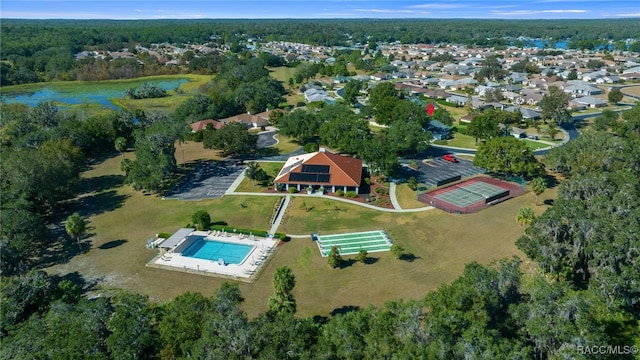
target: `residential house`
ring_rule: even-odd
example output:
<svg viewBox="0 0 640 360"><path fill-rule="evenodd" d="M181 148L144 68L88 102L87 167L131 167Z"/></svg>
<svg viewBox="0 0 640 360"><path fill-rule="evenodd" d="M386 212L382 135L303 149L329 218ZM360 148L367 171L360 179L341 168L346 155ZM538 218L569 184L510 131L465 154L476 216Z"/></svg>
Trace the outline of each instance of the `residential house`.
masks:
<svg viewBox="0 0 640 360"><path fill-rule="evenodd" d="M602 94L603 90L588 84L584 83L573 83L564 88L564 92L571 93L574 97L583 96L589 96L593 95Z"/></svg>
<svg viewBox="0 0 640 360"><path fill-rule="evenodd" d="M269 118L268 111L260 113L256 114L250 114L249 112L237 115L220 120L221 123L227 124L233 122L238 122L244 124L248 128L252 128L267 127Z"/></svg>
<svg viewBox="0 0 640 360"><path fill-rule="evenodd" d="M218 130L224 126L225 124L219 121L211 119L204 119L206 120L201 120L190 124L191 129L194 133L198 131L205 130L208 124L212 125L214 129Z"/></svg>
<svg viewBox="0 0 640 360"><path fill-rule="evenodd" d="M609 75L596 79L596 84L610 84L617 83L623 81L619 76L612 75Z"/></svg>
<svg viewBox="0 0 640 360"><path fill-rule="evenodd" d="M453 103L459 106L463 106L466 105L469 100L467 97L453 94L446 98L446 101L452 103Z"/></svg>
<svg viewBox="0 0 640 360"><path fill-rule="evenodd" d="M339 189L345 192L350 191L358 192L362 178L362 160L329 152L325 147L320 147L319 152L297 155L289 158L274 180L274 184L285 187L287 190L292 187L296 188L299 191L309 187L317 189L322 187L329 192L335 192Z"/></svg>
<svg viewBox="0 0 640 360"><path fill-rule="evenodd" d="M526 130L513 126L511 126L509 132L510 135L518 139L522 139L527 137Z"/></svg>
<svg viewBox="0 0 640 360"><path fill-rule="evenodd" d="M593 108L603 107L608 105L607 101L603 99L590 96L586 96L584 97L576 98L575 100L578 104L582 104L586 106L586 107Z"/></svg>
<svg viewBox="0 0 640 360"><path fill-rule="evenodd" d="M448 126L437 120L430 120L427 130L431 132L432 136L432 140L443 140L448 138L451 132L451 127Z"/></svg>

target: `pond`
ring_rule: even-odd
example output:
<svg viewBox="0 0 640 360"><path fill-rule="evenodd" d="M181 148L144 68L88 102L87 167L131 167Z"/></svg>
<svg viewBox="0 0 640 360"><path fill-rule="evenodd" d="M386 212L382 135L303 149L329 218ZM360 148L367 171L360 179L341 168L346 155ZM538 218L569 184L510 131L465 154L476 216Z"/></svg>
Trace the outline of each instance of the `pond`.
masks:
<svg viewBox="0 0 640 360"><path fill-rule="evenodd" d="M133 87L138 87L145 83L151 83L167 91L179 88L181 84L189 82L185 77L178 79L152 80L141 80L121 82L109 82L79 83L76 85L72 83L34 86L32 90L17 92L3 91L2 98L6 103L23 103L33 107L42 102L49 101L54 101L61 107L67 107L75 105L88 104L97 104L112 109L120 109L117 105L113 104L112 99L121 98L125 97L126 90Z"/></svg>

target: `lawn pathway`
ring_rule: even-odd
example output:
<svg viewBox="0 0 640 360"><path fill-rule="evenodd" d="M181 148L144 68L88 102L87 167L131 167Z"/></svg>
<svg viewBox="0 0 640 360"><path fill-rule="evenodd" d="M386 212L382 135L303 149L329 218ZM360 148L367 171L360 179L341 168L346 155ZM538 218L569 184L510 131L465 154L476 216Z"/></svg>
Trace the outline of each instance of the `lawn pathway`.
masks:
<svg viewBox="0 0 640 360"><path fill-rule="evenodd" d="M394 209L398 210L402 210L402 209L398 202L396 195L396 183L392 181L390 184L390 186L389 193L391 202L394 208Z"/></svg>

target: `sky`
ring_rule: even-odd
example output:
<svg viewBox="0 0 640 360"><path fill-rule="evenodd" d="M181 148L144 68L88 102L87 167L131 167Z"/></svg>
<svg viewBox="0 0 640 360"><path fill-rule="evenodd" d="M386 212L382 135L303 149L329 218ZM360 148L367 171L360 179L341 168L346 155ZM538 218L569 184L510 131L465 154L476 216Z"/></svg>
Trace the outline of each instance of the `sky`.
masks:
<svg viewBox="0 0 640 360"><path fill-rule="evenodd" d="M348 18L419 18L430 19L453 18L502 19L600 19L640 17L640 0L455 0L427 1L411 0L384 1L346 0L290 0L286 1L210 0L189 1L173 0L151 0L135 1L113 0L109 1L87 0L60 1L2 0L0 4L0 18L53 19L221 19L245 18L256 19L292 18L299 19Z"/></svg>

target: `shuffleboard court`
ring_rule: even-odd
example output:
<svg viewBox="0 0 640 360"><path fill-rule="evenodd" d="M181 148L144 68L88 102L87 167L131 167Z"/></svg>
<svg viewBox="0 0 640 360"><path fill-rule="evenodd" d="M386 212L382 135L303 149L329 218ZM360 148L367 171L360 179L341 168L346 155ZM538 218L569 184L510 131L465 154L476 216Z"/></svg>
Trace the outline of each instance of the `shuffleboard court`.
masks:
<svg viewBox="0 0 640 360"><path fill-rule="evenodd" d="M341 255L346 255L357 254L363 249L369 252L389 251L392 244L391 240L384 231L380 230L364 232L326 235L312 234L312 240L316 242L323 257L328 256L332 246L337 246Z"/></svg>

